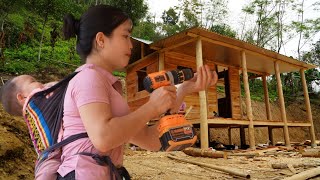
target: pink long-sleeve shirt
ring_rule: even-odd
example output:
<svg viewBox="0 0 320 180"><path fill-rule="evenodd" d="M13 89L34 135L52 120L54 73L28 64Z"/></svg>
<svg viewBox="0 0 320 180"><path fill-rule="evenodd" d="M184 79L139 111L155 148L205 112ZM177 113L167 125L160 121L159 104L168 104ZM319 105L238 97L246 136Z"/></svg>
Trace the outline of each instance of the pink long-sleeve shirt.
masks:
<svg viewBox="0 0 320 180"><path fill-rule="evenodd" d="M129 108L127 103L120 93L113 88L113 85L118 79L109 72L93 64L85 64L77 69L76 71L80 71L70 82L65 96L63 126L63 137L64 139L72 135L84 132L86 131L80 116L79 111L80 107L90 103L106 103L110 105L113 117L118 117L126 115L129 113ZM84 138L71 143L63 147L63 149L61 158L62 162L57 172L62 176L64 176L75 169L76 179L93 179L97 180L102 179L109 179L110 177L109 168L105 166L100 166L90 156L80 155L77 153L85 152L102 154L95 149L89 138ZM122 165L123 161L123 146L119 146L102 155L108 155L116 166ZM96 123L94 119L91 119L92 123Z"/></svg>

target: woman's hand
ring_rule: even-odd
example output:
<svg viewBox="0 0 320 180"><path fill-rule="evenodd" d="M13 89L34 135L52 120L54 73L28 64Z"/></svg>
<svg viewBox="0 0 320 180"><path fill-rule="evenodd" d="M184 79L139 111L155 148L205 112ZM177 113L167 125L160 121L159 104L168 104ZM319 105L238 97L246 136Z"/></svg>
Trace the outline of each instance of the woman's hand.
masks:
<svg viewBox="0 0 320 180"><path fill-rule="evenodd" d="M148 102L149 105L154 107L155 118L156 117L157 117L164 113L168 110L176 107L177 106L176 102L177 104L176 97L177 99L176 91L176 87L174 86L163 86L165 87L161 87L155 90L151 93L150 98Z"/></svg>
<svg viewBox="0 0 320 180"><path fill-rule="evenodd" d="M216 72L210 70L209 66L205 65L200 67L199 67L193 78L189 80L182 83L179 87L178 91L180 91L185 95L195 92L198 92L207 89L208 87L216 84L218 79L218 76Z"/></svg>

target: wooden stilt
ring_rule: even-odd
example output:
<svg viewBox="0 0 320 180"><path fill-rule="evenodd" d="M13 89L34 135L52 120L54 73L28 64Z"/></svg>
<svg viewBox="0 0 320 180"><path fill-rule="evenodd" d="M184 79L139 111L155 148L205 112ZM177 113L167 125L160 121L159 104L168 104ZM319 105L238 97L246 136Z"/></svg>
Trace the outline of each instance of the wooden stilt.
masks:
<svg viewBox="0 0 320 180"><path fill-rule="evenodd" d="M274 64L275 72L276 73L277 85L278 94L280 103L281 116L282 120L284 123L284 127L283 127L285 143L286 146L288 147L292 146L290 144L289 133L288 129L286 113L285 106L284 98L283 94L282 85L280 74L278 61L277 60Z"/></svg>
<svg viewBox="0 0 320 180"><path fill-rule="evenodd" d="M231 133L232 131L230 130L232 130L229 126L228 131L229 146L230 145L234 144L232 142L232 134Z"/></svg>
<svg viewBox="0 0 320 180"><path fill-rule="evenodd" d="M269 137L270 145L275 145L274 139L273 136L273 130L272 126L268 126L268 133Z"/></svg>
<svg viewBox="0 0 320 180"><path fill-rule="evenodd" d="M160 52L159 55L159 71L165 70L164 69L164 62L165 56L164 52Z"/></svg>
<svg viewBox="0 0 320 180"><path fill-rule="evenodd" d="M311 147L316 147L317 145L315 141L315 132L314 127L312 114L311 109L309 97L308 92L308 88L306 83L305 72L304 74L304 69L300 69L301 80L303 88L304 95L305 99L306 109L308 121L309 121L311 125L309 129L310 131L311 143Z"/></svg>
<svg viewBox="0 0 320 180"><path fill-rule="evenodd" d="M247 117L249 121L248 131L249 137L250 148L253 149L255 149L255 139L253 121L253 116L251 103L251 99L250 94L248 77L247 70L246 59L246 55L244 51L241 52L242 60L242 70L244 86L246 101L246 107Z"/></svg>
<svg viewBox="0 0 320 180"><path fill-rule="evenodd" d="M244 147L242 146L246 145L245 131L245 127L244 126L240 126L239 130L240 128L240 147Z"/></svg>
<svg viewBox="0 0 320 180"><path fill-rule="evenodd" d="M265 75L263 75L262 78L264 90L264 97L266 109L267 120L271 120L271 112L269 98L268 89L267 80ZM274 145L274 143L272 131L272 127L270 126L268 126L268 128L269 140L272 145Z"/></svg>
<svg viewBox="0 0 320 180"><path fill-rule="evenodd" d="M207 102L206 91L201 91L199 92L200 110L200 132L201 148L203 148L205 149L209 147L208 142L208 129L207 110ZM203 65L202 50L202 42L200 36L197 40L196 45L196 63L197 67L199 67Z"/></svg>

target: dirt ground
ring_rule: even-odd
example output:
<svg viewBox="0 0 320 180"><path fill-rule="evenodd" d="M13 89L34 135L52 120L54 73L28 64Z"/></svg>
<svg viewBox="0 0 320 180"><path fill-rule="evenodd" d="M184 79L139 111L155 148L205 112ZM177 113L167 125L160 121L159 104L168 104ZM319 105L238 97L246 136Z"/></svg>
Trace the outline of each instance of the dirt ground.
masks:
<svg viewBox="0 0 320 180"><path fill-rule="evenodd" d="M168 158L168 153L160 152L155 153L146 151L127 151L124 163L125 167L127 168L133 179L140 180L173 180L214 179L224 180L225 179L245 179L244 177L234 176L224 172L188 163L182 162ZM301 155L296 155L292 156L288 155L263 155L252 158L240 157L232 156L227 159L219 158L218 159L201 157L195 157L189 156L181 152L174 152L173 154L178 157L182 158L186 160L194 161L225 168L229 170L233 170L250 175L251 179L271 180L279 180L294 175L294 173L287 168L285 169L273 169L271 164L277 164L282 163L296 165L300 165L301 167L294 168L297 173L320 166L320 158L311 158L301 157ZM316 177L315 179L320 179L320 177Z"/></svg>

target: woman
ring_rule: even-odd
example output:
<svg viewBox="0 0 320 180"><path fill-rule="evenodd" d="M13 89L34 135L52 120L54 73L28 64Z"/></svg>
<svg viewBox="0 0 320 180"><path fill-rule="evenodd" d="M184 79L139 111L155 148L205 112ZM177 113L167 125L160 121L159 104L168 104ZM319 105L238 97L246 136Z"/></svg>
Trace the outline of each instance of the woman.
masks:
<svg viewBox="0 0 320 180"><path fill-rule="evenodd" d="M212 73L207 66L199 68L197 74L192 80L185 82L177 89L173 86L162 87L154 91L150 96L149 101L134 112L129 112L129 108L127 102L121 97L121 87L117 78L112 75L113 70L121 69L127 66L131 53L132 46L130 37L132 28L132 22L128 16L123 12L116 8L104 5L98 5L91 8L81 16L80 20L76 20L72 15L65 16L64 27L64 34L66 39L73 37L77 37L77 52L85 63L75 71L80 71L70 82L65 96L63 126L63 138L83 132L87 132L89 138L80 139L63 147L62 162L58 170L59 175L58 179L107 179L114 178L112 166L121 167L123 160L123 144L129 142L149 150L158 151L161 147L158 135L157 126L147 127L146 123L151 119L158 117L169 109L176 112L183 99L187 94L201 90L216 83L217 79L216 73ZM93 158L90 154L99 154ZM103 162L108 164L104 166L98 164L104 164ZM110 157L112 164L108 161Z"/></svg>

